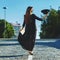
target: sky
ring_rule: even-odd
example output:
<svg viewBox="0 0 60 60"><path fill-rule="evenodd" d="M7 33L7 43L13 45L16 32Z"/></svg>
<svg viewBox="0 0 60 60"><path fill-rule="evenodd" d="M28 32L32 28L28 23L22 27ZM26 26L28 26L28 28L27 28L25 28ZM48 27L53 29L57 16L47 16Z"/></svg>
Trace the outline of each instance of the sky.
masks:
<svg viewBox="0 0 60 60"><path fill-rule="evenodd" d="M3 19L4 17L4 11L3 7L6 6L7 7L6 12L6 20L11 23L13 23L17 22L21 24L21 26L22 26L24 18L24 15L26 11L26 9L28 6L32 6L33 8L33 13L37 15L39 17L41 17L42 13L41 12L42 9L50 9L50 6L55 9L58 10L58 8L60 5L60 0L0 0L0 19ZM39 37L39 33L41 30L41 23L43 22L36 20L37 32L37 36L36 37L37 39L41 37Z"/></svg>

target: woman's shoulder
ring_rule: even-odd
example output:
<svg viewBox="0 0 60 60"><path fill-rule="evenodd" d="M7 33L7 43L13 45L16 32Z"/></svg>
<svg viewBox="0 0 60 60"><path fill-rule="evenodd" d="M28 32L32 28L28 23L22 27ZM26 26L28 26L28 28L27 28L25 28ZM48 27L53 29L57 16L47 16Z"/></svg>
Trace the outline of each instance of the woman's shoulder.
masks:
<svg viewBox="0 0 60 60"><path fill-rule="evenodd" d="M31 15L35 16L35 14L33 14Z"/></svg>
<svg viewBox="0 0 60 60"><path fill-rule="evenodd" d="M32 15L34 18L38 16L34 15L36 14L32 14Z"/></svg>
<svg viewBox="0 0 60 60"><path fill-rule="evenodd" d="M31 15L34 17L37 15L33 14Z"/></svg>

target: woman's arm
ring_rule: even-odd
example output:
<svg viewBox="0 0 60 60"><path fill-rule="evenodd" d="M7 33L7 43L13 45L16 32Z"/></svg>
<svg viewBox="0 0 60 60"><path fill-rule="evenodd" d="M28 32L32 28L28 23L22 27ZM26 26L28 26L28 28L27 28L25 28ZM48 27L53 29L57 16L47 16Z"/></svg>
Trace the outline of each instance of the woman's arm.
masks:
<svg viewBox="0 0 60 60"><path fill-rule="evenodd" d="M24 20L22 26L22 30L24 28L25 24L25 14L24 16Z"/></svg>
<svg viewBox="0 0 60 60"><path fill-rule="evenodd" d="M40 20L38 21L43 21L43 19L38 17L34 14L33 14L35 19Z"/></svg>
<svg viewBox="0 0 60 60"><path fill-rule="evenodd" d="M24 20L21 28L20 31L22 31L22 29L23 29L25 25L25 21Z"/></svg>
<svg viewBox="0 0 60 60"><path fill-rule="evenodd" d="M25 25L25 21L24 19L22 26L23 29Z"/></svg>

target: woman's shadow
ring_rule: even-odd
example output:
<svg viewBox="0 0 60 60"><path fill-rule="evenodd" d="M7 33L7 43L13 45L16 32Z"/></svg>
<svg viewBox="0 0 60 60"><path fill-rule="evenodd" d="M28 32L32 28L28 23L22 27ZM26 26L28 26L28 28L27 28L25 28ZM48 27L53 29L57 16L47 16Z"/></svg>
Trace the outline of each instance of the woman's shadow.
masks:
<svg viewBox="0 0 60 60"><path fill-rule="evenodd" d="M53 42L36 42L36 45L42 45L55 48L60 49L60 40L57 40Z"/></svg>

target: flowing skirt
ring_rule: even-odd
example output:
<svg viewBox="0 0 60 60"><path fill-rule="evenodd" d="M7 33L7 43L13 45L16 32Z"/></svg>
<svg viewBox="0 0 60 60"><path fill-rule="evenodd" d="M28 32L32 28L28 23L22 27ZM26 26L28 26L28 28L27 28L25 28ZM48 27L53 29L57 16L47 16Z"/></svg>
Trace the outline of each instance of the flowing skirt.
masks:
<svg viewBox="0 0 60 60"><path fill-rule="evenodd" d="M27 50L32 51L35 43L36 32L37 31L31 28L26 28L25 33L22 35L19 31L18 40L23 49Z"/></svg>

